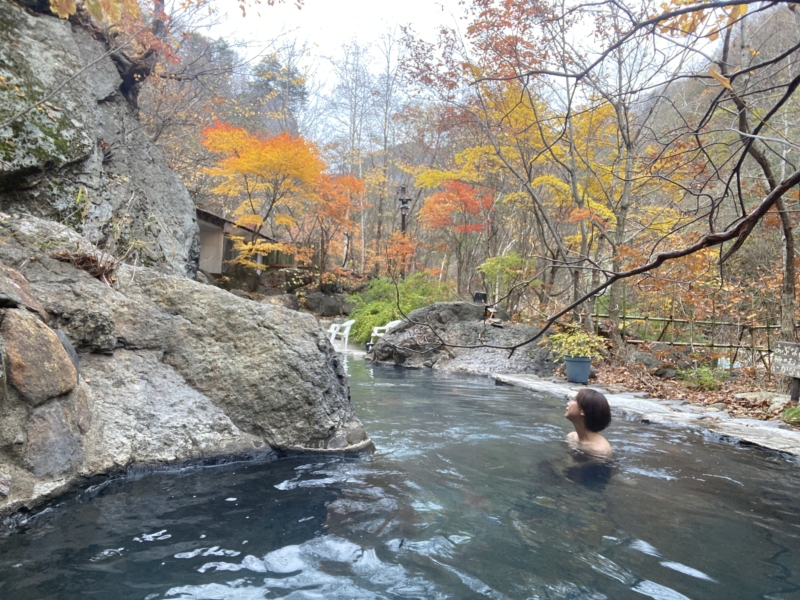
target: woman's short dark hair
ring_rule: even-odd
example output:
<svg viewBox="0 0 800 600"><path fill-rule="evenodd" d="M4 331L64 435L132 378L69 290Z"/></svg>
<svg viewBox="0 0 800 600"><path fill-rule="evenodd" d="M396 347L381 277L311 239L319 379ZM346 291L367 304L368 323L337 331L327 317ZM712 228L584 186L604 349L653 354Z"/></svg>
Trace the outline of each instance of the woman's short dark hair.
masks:
<svg viewBox="0 0 800 600"><path fill-rule="evenodd" d="M584 414L584 424L587 429L594 432L599 432L606 428L611 421L611 416L610 407L606 398L603 394L595 390L588 388L584 388L579 391L575 399Z"/></svg>

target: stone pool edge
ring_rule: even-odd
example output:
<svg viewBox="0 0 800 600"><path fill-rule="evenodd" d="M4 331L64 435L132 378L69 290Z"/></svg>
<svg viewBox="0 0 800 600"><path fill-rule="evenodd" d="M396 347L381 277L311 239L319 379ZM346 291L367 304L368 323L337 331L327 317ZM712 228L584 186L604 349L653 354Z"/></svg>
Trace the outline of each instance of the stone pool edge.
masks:
<svg viewBox="0 0 800 600"><path fill-rule="evenodd" d="M645 398L646 394L641 392L611 393L600 386L589 385L605 394L611 407L635 416L647 423L671 423L704 428L726 438L745 444L749 444L796 456L800 455L800 432L778 421L763 421L752 419L730 417L726 411L684 403L680 401ZM572 397L584 386L566 383L558 383L541 379L533 375L492 373L488 376L502 383L567 398Z"/></svg>

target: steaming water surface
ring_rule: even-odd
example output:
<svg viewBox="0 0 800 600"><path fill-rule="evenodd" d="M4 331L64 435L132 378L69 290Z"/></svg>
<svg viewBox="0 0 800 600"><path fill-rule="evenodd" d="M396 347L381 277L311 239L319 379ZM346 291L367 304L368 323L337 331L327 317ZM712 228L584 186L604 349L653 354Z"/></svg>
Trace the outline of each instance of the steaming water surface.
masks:
<svg viewBox="0 0 800 600"><path fill-rule="evenodd" d="M800 598L800 471L798 461L756 449L726 444L686 429L645 425L616 417L607 435L616 452L610 466L583 462L569 452L563 440L568 430L563 400L493 383L490 379L374 366L349 358L352 398L378 452L369 457L308 457L190 469L115 480L54 506L8 537L0 539L0 597L4 600L58 598L151 599L372 598L568 598L603 599Z"/></svg>

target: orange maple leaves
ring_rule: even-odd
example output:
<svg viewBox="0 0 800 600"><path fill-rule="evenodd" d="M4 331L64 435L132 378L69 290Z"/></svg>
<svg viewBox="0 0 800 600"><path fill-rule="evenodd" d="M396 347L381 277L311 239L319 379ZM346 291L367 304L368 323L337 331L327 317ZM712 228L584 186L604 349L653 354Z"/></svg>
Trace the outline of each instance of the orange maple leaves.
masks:
<svg viewBox="0 0 800 600"><path fill-rule="evenodd" d="M336 176L325 173L326 166L314 144L302 137L283 133L270 138L224 122L218 122L203 131L203 146L221 155L215 166L205 171L221 181L212 191L240 202L234 213L238 225L257 231L265 229L274 237L288 238L292 242L283 244L283 250L305 260L312 255L309 245L315 227L322 232L322 246L319 250L324 261L328 243L337 232L348 231L355 211L354 199L365 190L362 181L350 175Z"/></svg>
<svg viewBox="0 0 800 600"><path fill-rule="evenodd" d="M213 191L218 194L242 199L236 211L237 216L248 214L260 216L264 224L279 207L292 208L299 196L310 193L320 178L325 166L315 145L303 138L284 133L270 137L265 137L227 123L219 122L203 130L203 145L210 150L222 155L216 166L206 170L208 174L221 178L221 182Z"/></svg>
<svg viewBox="0 0 800 600"><path fill-rule="evenodd" d="M493 200L491 193L478 191L472 186L462 182L450 180L444 183L442 191L432 194L426 201L419 214L420 223L428 230L448 229L457 234L477 233L483 230L484 226L482 215L492 208Z"/></svg>
<svg viewBox="0 0 800 600"><path fill-rule="evenodd" d="M393 278L402 277L404 273L409 272L414 263L414 259L418 242L401 232L395 231L386 242L385 249L385 267L389 276Z"/></svg>
<svg viewBox="0 0 800 600"><path fill-rule="evenodd" d="M226 155L220 162L214 174L230 177L254 177L260 180L270 182L274 193L279 185L287 186L316 183L324 168L324 164L315 145L304 138L284 133L270 137L265 137L224 122L218 122L203 130L203 145L211 151Z"/></svg>
<svg viewBox="0 0 800 600"><path fill-rule="evenodd" d="M334 176L323 173L316 185L316 192L320 198L319 218L327 220L333 223L342 224L349 221L355 208L354 199L365 191L364 181L352 175L344 175Z"/></svg>

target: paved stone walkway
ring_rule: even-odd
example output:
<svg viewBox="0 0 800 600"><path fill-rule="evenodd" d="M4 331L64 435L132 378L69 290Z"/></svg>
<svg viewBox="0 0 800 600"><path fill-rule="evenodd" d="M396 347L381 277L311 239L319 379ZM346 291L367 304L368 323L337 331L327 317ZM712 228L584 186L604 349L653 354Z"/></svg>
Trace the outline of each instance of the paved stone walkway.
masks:
<svg viewBox="0 0 800 600"><path fill-rule="evenodd" d="M800 432L779 421L762 421L754 419L733 418L726 411L711 407L698 406L683 402L646 398L644 393L611 393L598 386L589 386L604 393L612 407L636 416L646 423L673 423L704 428L734 441L750 444L794 455L800 455ZM515 374L490 374L494 379L500 382L566 398L573 397L582 386L565 382L561 383L541 379L533 375Z"/></svg>

